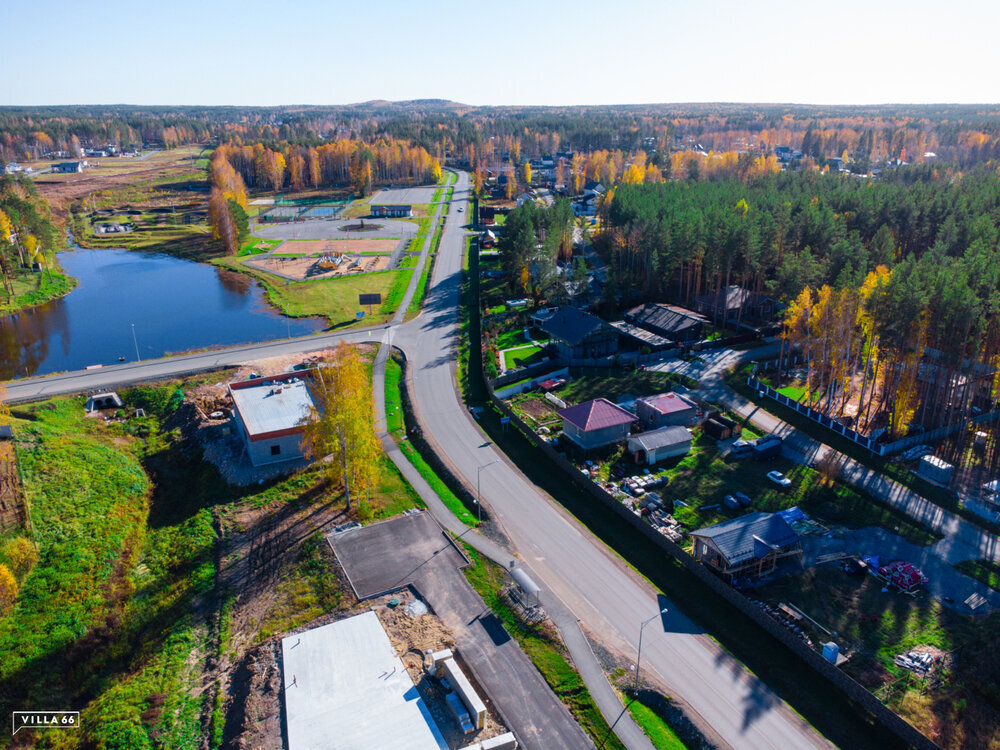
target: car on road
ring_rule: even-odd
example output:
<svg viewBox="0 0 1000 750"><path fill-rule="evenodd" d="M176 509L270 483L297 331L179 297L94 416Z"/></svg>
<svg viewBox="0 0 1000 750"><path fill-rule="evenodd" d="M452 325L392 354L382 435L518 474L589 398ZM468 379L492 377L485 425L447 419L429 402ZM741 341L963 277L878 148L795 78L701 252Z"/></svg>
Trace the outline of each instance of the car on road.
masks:
<svg viewBox="0 0 1000 750"><path fill-rule="evenodd" d="M464 208L462 207L458 207L457 211L459 212L463 212L464 210Z"/></svg>
<svg viewBox="0 0 1000 750"><path fill-rule="evenodd" d="M768 479L782 487L787 487L791 486L791 480L787 478L784 474L776 470L772 470L766 474Z"/></svg>

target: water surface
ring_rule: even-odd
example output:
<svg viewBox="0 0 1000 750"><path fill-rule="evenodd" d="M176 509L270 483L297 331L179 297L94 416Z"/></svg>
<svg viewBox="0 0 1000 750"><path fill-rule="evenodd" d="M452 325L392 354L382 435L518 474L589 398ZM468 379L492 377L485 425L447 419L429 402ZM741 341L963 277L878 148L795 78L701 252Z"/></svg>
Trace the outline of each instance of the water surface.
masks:
<svg viewBox="0 0 1000 750"><path fill-rule="evenodd" d="M321 331L327 324L319 318L293 319L282 315L267 302L264 290L248 276L212 266L163 255L113 249L75 249L58 255L60 266L78 281L78 287L61 299L17 314L0 317L0 378L8 379L138 359L156 358L168 354L219 346L253 343Z"/></svg>

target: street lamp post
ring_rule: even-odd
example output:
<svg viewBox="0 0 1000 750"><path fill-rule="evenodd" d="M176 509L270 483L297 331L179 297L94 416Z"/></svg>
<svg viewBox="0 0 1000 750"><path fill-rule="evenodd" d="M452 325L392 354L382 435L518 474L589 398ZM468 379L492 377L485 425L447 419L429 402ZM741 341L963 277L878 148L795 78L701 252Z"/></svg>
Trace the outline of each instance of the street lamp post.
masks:
<svg viewBox="0 0 1000 750"><path fill-rule="evenodd" d="M133 339L137 360L137 361L141 361L141 357L140 357L138 348L137 343L134 323L130 323L131 327Z"/></svg>
<svg viewBox="0 0 1000 750"><path fill-rule="evenodd" d="M667 613L668 612L667 608L663 608L660 612L641 623L635 674L635 683L634 690L637 694L639 687L639 675L641 656L642 637L645 626L657 618Z"/></svg>
<svg viewBox="0 0 1000 750"><path fill-rule="evenodd" d="M478 467L477 470L477 496L476 500L477 504L478 521L481 525L481 502L480 479L481 470L500 462L500 459L495 459L494 461Z"/></svg>

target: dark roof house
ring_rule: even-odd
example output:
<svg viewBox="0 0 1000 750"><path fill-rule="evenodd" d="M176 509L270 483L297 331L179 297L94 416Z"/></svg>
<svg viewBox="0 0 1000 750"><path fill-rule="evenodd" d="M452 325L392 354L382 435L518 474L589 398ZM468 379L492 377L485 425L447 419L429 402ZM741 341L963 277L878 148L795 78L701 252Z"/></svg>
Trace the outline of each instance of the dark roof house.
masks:
<svg viewBox="0 0 1000 750"><path fill-rule="evenodd" d="M628 436L631 425L637 419L635 415L604 398L598 398L563 410L557 413L563 419L563 434L577 445L585 450L600 448L620 442Z"/></svg>
<svg viewBox="0 0 1000 750"><path fill-rule="evenodd" d="M781 515L772 513L758 512L742 516L691 532L694 543L694 557L715 570L728 580L738 577L758 577L774 569L778 560L799 554L801 550L798 536Z"/></svg>
<svg viewBox="0 0 1000 750"><path fill-rule="evenodd" d="M752 292L737 285L730 285L718 293L700 296L696 300L695 307L701 313L718 322L732 321L751 322L765 322L773 319L778 309L777 301L765 295Z"/></svg>
<svg viewBox="0 0 1000 750"><path fill-rule="evenodd" d="M705 326L710 322L703 316L688 309L661 303L647 303L628 310L623 316L627 322L669 339L682 342L698 340L702 337Z"/></svg>
<svg viewBox="0 0 1000 750"><path fill-rule="evenodd" d="M539 324L540 328L551 337L557 348L559 356L572 362L587 359L603 357L615 353L618 347L618 332L601 318L573 307L562 307L550 317Z"/></svg>

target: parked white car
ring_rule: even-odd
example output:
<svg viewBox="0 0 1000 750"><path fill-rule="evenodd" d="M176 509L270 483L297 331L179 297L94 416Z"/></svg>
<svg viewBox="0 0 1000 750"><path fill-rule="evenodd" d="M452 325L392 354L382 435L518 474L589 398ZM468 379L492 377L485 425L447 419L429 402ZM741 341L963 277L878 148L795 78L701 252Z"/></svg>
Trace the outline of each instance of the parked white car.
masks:
<svg viewBox="0 0 1000 750"><path fill-rule="evenodd" d="M782 487L789 487L791 484L791 480L786 477L783 473L774 470L767 473L767 478Z"/></svg>

